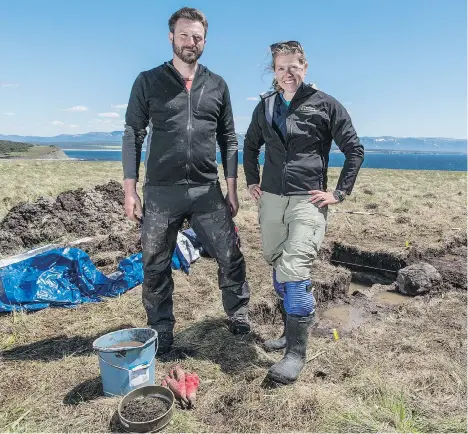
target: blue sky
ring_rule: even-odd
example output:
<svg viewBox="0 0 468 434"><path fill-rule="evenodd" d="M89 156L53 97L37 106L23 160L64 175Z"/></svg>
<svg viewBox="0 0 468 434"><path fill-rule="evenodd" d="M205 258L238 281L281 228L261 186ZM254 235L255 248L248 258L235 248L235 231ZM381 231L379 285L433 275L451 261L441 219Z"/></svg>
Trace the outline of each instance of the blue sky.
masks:
<svg viewBox="0 0 468 434"><path fill-rule="evenodd" d="M150 69L173 57L168 38L167 20L172 13L182 6L198 7L206 14L209 22L208 42L200 62L224 77L230 87L237 132L246 130L259 93L269 90L272 75L265 71L269 61L268 48L271 43L281 40L300 40L310 61L307 79L342 102L349 111L360 136L378 136L382 135L467 138L467 56L466 27L467 13L465 0L303 0L288 1L238 0L233 1L189 0L0 0L0 134L45 135L119 130L123 128L125 109L132 83L140 71Z"/></svg>

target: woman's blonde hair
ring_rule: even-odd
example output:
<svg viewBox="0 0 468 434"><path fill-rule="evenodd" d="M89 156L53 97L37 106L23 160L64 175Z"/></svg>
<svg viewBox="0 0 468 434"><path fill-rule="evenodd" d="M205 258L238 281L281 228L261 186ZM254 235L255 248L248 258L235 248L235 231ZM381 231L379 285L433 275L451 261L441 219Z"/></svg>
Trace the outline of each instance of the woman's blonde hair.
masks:
<svg viewBox="0 0 468 434"><path fill-rule="evenodd" d="M270 68L273 73L275 72L275 60L278 55L297 54L299 55L299 63L307 69L308 63L306 59L305 53L301 45L296 41L290 41L288 42L281 42L271 45L270 47L272 58ZM276 77L273 78L272 87L273 89L278 92L283 90L277 81Z"/></svg>

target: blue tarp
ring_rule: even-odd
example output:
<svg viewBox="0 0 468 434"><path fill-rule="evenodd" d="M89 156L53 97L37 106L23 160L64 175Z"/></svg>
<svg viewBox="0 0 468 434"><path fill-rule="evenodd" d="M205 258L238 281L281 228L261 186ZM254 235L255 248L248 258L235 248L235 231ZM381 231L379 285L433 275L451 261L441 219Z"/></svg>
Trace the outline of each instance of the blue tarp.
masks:
<svg viewBox="0 0 468 434"><path fill-rule="evenodd" d="M52 306L72 307L82 303L102 301L102 297L114 297L123 293L141 283L143 274L141 253L130 256L119 263L118 271L108 277L99 271L86 253L78 248L56 248L4 267L0 268L0 312L10 312L14 310L37 310Z"/></svg>
<svg viewBox="0 0 468 434"><path fill-rule="evenodd" d="M0 312L9 312L23 309L29 311L38 310L53 306L72 307L82 303L102 301L102 297L115 297L142 283L143 277L142 254L138 253L125 258L119 263L117 271L107 276L98 270L87 254L78 248L54 248L25 258L0 268ZM190 264L199 257L198 250L194 248L189 239L180 233L172 259L172 269L181 269L188 274Z"/></svg>

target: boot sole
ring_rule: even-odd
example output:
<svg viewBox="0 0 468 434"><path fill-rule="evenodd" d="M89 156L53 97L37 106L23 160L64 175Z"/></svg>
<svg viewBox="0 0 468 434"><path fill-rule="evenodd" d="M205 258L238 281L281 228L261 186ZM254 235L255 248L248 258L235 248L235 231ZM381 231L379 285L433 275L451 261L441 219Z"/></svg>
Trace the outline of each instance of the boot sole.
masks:
<svg viewBox="0 0 468 434"><path fill-rule="evenodd" d="M267 376L267 379L277 384L278 385L289 385L294 383L297 379L292 380L282 376L277 376L269 372L268 372L266 378Z"/></svg>
<svg viewBox="0 0 468 434"><path fill-rule="evenodd" d="M237 324L234 326L229 326L229 331L234 335L243 334L247 334L251 332L251 327L248 325L241 325Z"/></svg>

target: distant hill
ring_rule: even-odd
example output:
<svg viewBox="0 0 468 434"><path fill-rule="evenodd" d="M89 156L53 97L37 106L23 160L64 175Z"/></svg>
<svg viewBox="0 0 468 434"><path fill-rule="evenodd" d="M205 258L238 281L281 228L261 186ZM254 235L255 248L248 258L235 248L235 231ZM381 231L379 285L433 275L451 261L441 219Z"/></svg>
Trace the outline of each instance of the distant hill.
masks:
<svg viewBox="0 0 468 434"><path fill-rule="evenodd" d="M0 159L69 159L63 151L63 150L56 146L51 145L49 146L40 146L29 143L10 141L4 140L0 140Z"/></svg>
<svg viewBox="0 0 468 434"><path fill-rule="evenodd" d="M360 138L365 148L370 151L390 151L413 152L460 153L467 154L467 139L440 138L425 138L411 137L401 138L389 136L375 137L368 137L364 136ZM52 137L26 136L16 136L0 135L0 140L13 140L21 142L38 143L51 143L61 147L72 144L85 144L88 146L104 146L107 144L120 144L123 131L115 131L111 132L92 132L84 134L66 135L65 134ZM237 134L240 149L243 150L244 138L245 134Z"/></svg>
<svg viewBox="0 0 468 434"><path fill-rule="evenodd" d="M35 145L28 143L17 142L4 140L0 140L0 156L13 152L25 152L29 149Z"/></svg>

